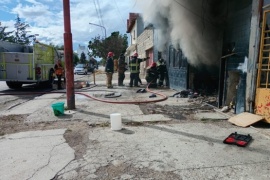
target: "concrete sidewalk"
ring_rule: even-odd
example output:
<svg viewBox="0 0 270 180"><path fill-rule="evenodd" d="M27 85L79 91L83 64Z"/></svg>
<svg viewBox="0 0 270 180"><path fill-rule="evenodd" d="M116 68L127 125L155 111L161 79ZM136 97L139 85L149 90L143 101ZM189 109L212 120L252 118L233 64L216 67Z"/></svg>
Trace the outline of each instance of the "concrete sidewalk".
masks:
<svg viewBox="0 0 270 180"><path fill-rule="evenodd" d="M168 117L162 114L153 114L145 115L137 104L115 104L96 101L76 94L76 110L66 111L64 116L54 116L51 106L52 103L61 101L66 102L65 94L48 94L38 97L24 104L15 107L3 113L6 115L23 114L27 115L26 123L57 122L83 121L89 124L87 135L88 142L84 145L86 150L82 157L75 157L75 150L68 145L64 137L65 129L61 129L38 131L30 131L1 136L0 143L0 166L1 180L16 180L29 179L38 180L59 179L63 180L84 179L162 179L167 180L188 179L243 179L266 180L270 179L270 152L269 129L240 128L229 124L223 127L214 123L195 121L186 121L175 123ZM138 88L116 87L109 91L122 93L122 97L111 99L112 101L148 99L150 93L140 94L135 93ZM233 132L237 132L241 134L250 134L254 140L245 148L232 145L223 144L224 139ZM123 123L123 130L113 132L110 128L110 113L121 113L123 122L141 122L137 124ZM103 81L96 81L100 84L84 93L101 98L108 93ZM155 103L162 106L177 106L190 104L186 98L169 98L165 101ZM171 96L175 91L167 89L159 89L155 91ZM108 124L102 127L98 124Z"/></svg>
<svg viewBox="0 0 270 180"><path fill-rule="evenodd" d="M3 136L0 140L0 166L1 180L16 180L31 179L35 180L40 179L52 179L57 173L71 162L74 158L74 151L65 141L63 135L66 129L57 129L59 130L36 131L32 131L24 132L8 135Z"/></svg>

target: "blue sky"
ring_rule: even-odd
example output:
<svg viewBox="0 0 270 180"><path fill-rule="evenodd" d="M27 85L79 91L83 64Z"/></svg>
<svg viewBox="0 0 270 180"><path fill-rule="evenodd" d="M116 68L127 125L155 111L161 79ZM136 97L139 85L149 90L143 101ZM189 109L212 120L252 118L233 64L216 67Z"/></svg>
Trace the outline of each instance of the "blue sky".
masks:
<svg viewBox="0 0 270 180"><path fill-rule="evenodd" d="M94 25L90 25L89 22L101 25L105 27L107 36L111 35L111 32L118 31L122 34L126 34L126 22L130 12L141 12L137 6L137 0L123 0L119 1L115 0L70 0L71 25L73 41L73 48L76 52L78 45L87 45L89 40L98 35L105 36L104 29ZM56 45L63 45L63 33L64 29L63 24L63 0L0 0L0 21L3 26L8 26L10 30L14 30L14 25L17 14L18 14L22 21L28 23L31 27L27 29L30 31L29 34L38 34L37 39L44 43L52 43ZM96 13L98 9L100 13Z"/></svg>

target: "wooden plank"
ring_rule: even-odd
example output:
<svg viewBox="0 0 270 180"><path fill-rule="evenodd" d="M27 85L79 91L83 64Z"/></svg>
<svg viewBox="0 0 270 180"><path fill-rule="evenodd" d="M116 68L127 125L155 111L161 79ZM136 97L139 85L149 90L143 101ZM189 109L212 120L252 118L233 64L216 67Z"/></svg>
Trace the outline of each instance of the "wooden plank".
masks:
<svg viewBox="0 0 270 180"><path fill-rule="evenodd" d="M253 124L262 120L264 120L263 116L257 115L251 113L245 112L242 113L230 118L228 121L231 122L231 123L241 127L247 127Z"/></svg>

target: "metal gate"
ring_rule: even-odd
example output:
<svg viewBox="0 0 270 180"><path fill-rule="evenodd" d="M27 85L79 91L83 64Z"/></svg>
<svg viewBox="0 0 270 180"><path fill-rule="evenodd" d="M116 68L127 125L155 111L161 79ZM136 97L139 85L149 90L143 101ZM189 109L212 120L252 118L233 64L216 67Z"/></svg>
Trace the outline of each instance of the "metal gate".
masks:
<svg viewBox="0 0 270 180"><path fill-rule="evenodd" d="M255 112L256 114L264 116L265 120L269 123L270 123L270 10L266 10L268 11L264 11L263 18L262 31L261 36L260 51L258 67L257 85L256 88L255 108Z"/></svg>

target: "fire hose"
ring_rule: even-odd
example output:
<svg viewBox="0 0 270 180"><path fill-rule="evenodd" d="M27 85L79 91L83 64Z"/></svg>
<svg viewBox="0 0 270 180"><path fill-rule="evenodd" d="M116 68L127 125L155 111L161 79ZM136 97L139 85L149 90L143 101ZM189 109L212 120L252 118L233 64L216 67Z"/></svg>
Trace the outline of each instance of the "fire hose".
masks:
<svg viewBox="0 0 270 180"><path fill-rule="evenodd" d="M164 101L168 99L169 98L165 95L161 93L156 92L149 89L149 84L146 88L146 91L162 97L161 99L148 100L140 101L120 101L116 100L112 101L113 100L109 100L98 98L93 96L82 92L75 92L75 94L83 95L84 96L88 98L90 98L94 100L106 103L123 104L136 104L151 103ZM58 93L63 94L67 92L40 92L22 93L1 93L0 96L7 95L25 95L42 94L53 94ZM94 91L106 91L104 90L91 90ZM97 86L97 85L94 86L90 88L93 88ZM108 91L111 92L113 91Z"/></svg>

